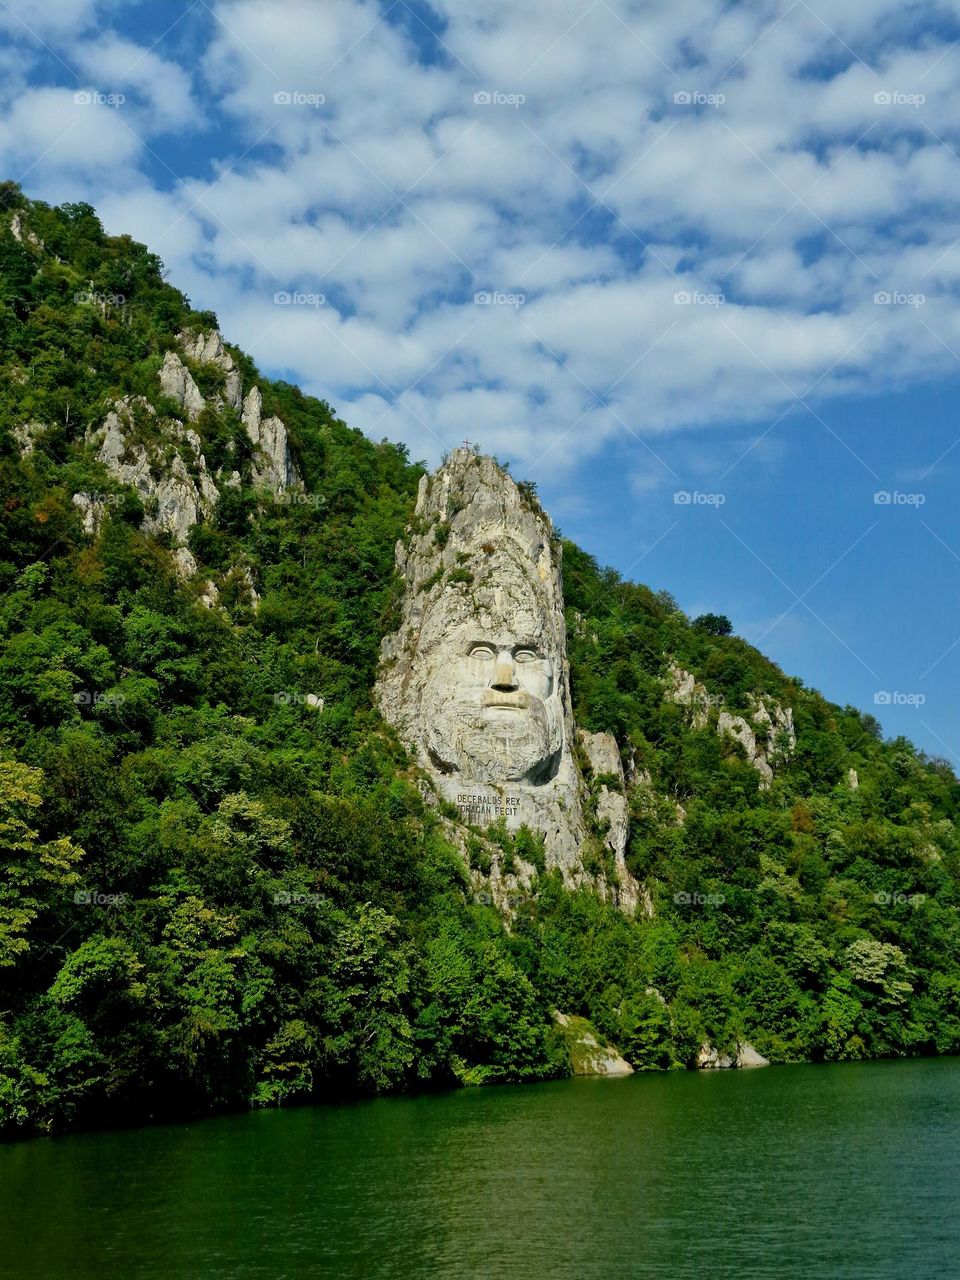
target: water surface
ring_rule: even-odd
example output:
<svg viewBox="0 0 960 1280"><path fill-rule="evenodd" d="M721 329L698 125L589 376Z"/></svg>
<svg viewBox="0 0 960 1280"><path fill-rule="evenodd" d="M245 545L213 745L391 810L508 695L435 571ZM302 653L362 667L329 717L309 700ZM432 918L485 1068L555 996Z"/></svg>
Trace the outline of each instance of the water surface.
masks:
<svg viewBox="0 0 960 1280"><path fill-rule="evenodd" d="M63 1137L0 1147L0 1275L18 1280L100 1277L297 1280L301 1277L652 1277L675 1280L729 1277L946 1280L960 1274L960 1059L945 1059L573 1081L234 1116L185 1125Z"/></svg>

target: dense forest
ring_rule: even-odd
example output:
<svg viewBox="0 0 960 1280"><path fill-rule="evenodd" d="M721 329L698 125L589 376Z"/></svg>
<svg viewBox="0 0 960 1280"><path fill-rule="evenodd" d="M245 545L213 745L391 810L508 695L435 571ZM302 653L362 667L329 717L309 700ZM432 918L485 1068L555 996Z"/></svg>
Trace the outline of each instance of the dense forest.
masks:
<svg viewBox="0 0 960 1280"><path fill-rule="evenodd" d="M588 890L571 893L545 872L507 920L475 892L441 811L426 802L408 754L376 713L371 695L380 643L396 611L394 556L424 470L399 445L373 442L294 386L260 377L248 356L230 347L236 364L287 428L309 502L273 502L253 483L237 411L209 401L195 425L211 466L231 457L242 476L189 538L198 574L178 574L169 539L142 532L143 502L99 462L88 437L122 396L144 396L160 436L178 410L161 392L158 371L181 333L217 326L164 279L161 261L128 237L107 237L89 205L44 206L7 183L0 188L0 1129L5 1136L367 1093L550 1078L572 1068L553 1010L588 1018L638 1069L693 1066L704 1040L723 1051L745 1039L774 1062L949 1053L960 1048L957 780L949 766L883 734L872 716L833 705L782 672L713 617L687 619L668 596L624 581L568 542L563 557L574 709L580 726L614 732L623 751L653 782L633 792L628 866L647 887L655 912L632 920ZM792 709L797 746L765 791L739 746L665 696L665 672L673 659L737 712L761 693ZM74 494L97 493L108 514L92 536ZM201 583L216 574L220 603L205 608ZM199 387L212 391L211 369L190 364Z"/></svg>

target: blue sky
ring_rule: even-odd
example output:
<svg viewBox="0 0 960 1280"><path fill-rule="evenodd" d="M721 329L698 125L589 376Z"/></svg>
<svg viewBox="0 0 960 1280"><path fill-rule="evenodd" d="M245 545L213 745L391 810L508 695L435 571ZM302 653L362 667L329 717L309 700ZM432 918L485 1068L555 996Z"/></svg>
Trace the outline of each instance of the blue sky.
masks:
<svg viewBox="0 0 960 1280"><path fill-rule="evenodd" d="M353 426L406 443L429 462L466 437L536 480L559 526L604 562L675 595L685 610L726 612L738 631L831 698L872 709L886 728L958 763L960 515L957 511L960 235L960 20L956 4L897 4L889 0L783 0L752 5L696 0L649 7L634 0L551 0L415 3L411 0L208 0L164 6L111 0L0 0L0 143L4 172L47 201L91 200L109 228L148 242L197 306L216 310L225 336L250 351L265 372L286 376L330 400Z"/></svg>

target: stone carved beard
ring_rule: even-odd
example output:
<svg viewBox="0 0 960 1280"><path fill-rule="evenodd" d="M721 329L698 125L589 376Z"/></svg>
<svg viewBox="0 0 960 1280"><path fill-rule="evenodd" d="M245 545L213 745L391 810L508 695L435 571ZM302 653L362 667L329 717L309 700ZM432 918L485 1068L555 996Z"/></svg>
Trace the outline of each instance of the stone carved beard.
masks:
<svg viewBox="0 0 960 1280"><path fill-rule="evenodd" d="M546 585L516 545L504 538L496 552L473 557L474 582L469 593L458 587L446 588L431 601L423 620L411 684L420 686L419 735L435 768L446 774L459 774L465 782L519 782L541 786L558 772L564 744L562 642L553 634L554 614Z"/></svg>
<svg viewBox="0 0 960 1280"><path fill-rule="evenodd" d="M451 691L448 667L445 680L432 680L424 690L423 710L427 723L426 747L432 763L443 773L457 773L467 782L519 782L540 786L556 774L563 748L563 719L558 690L554 687L544 699L531 691L520 690L514 697L522 704L515 709L488 704L489 693L476 685L458 685Z"/></svg>

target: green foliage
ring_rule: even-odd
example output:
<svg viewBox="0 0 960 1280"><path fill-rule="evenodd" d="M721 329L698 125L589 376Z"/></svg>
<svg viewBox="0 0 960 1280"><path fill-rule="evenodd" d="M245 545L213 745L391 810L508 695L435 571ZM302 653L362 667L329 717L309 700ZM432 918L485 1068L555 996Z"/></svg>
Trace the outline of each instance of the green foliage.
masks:
<svg viewBox="0 0 960 1280"><path fill-rule="evenodd" d="M699 616L691 621L691 626L696 630L702 631L707 634L715 636L727 636L732 634L732 624L727 616L709 613Z"/></svg>
<svg viewBox="0 0 960 1280"><path fill-rule="evenodd" d="M0 184L0 208L18 211L28 235L19 243L0 219L0 996L0 1132L10 1134L436 1085L545 1079L571 1070L552 1010L587 1019L641 1069L694 1064L705 1039L724 1052L745 1038L776 1061L960 1051L959 783L947 764L918 755L905 741L883 742L875 719L802 688L710 614L689 623L668 594L626 582L568 542L563 556L575 718L585 729L614 732L627 762L653 780L631 790L630 868L645 881L656 911L633 922L587 889L571 893L546 866L542 836L525 829L465 833L469 872L523 872L510 924L473 892L464 862L443 833L456 810L425 805L408 758L370 700L381 639L395 624L399 589L393 557L424 471L397 445L373 443L299 388L262 378L247 355L232 351L245 381L286 424L310 503L275 503L251 484L249 440L232 410L207 407L195 423L209 464L240 475L190 539L201 573L187 584L175 573L168 545L141 532L141 501L98 463L87 438L119 396L144 397L157 412L135 411L137 435L163 452L175 407L159 394L158 368L179 333L217 323L164 281L161 261L127 237L107 237L89 205L45 206ZM766 694L793 709L797 746L765 793L737 748L662 697L668 657L692 671L735 713L751 715L750 695ZM109 497L100 534L88 538L72 498L80 490ZM221 609L203 608L198 582L218 574ZM469 591L471 574L460 560L446 579ZM216 390L216 372L196 369L203 386ZM538 507L535 487L523 483L523 502ZM27 423L33 451L17 446ZM450 528L433 526L441 548Z"/></svg>
<svg viewBox="0 0 960 1280"><path fill-rule="evenodd" d="M692 1065L705 1039L722 1052L745 1039L774 1061L942 1052L957 1041L960 946L957 823L960 788L951 767L914 751L904 739L884 743L874 717L831 705L737 639L716 615L687 621L671 601L618 578L568 542L563 549L574 706L577 721L594 731L612 731L653 780L632 795L629 868L644 881L655 903L656 919L638 921L635 977L621 956L601 982L589 982L576 960L582 928L568 933L547 971L558 1004L594 1020L638 1066ZM735 714L752 717L751 695L764 694L793 710L797 748L778 764L773 786L765 792L735 745L718 735L713 721L695 730L685 709L663 698L669 659L690 671ZM846 784L850 768L859 776L856 791Z"/></svg>

